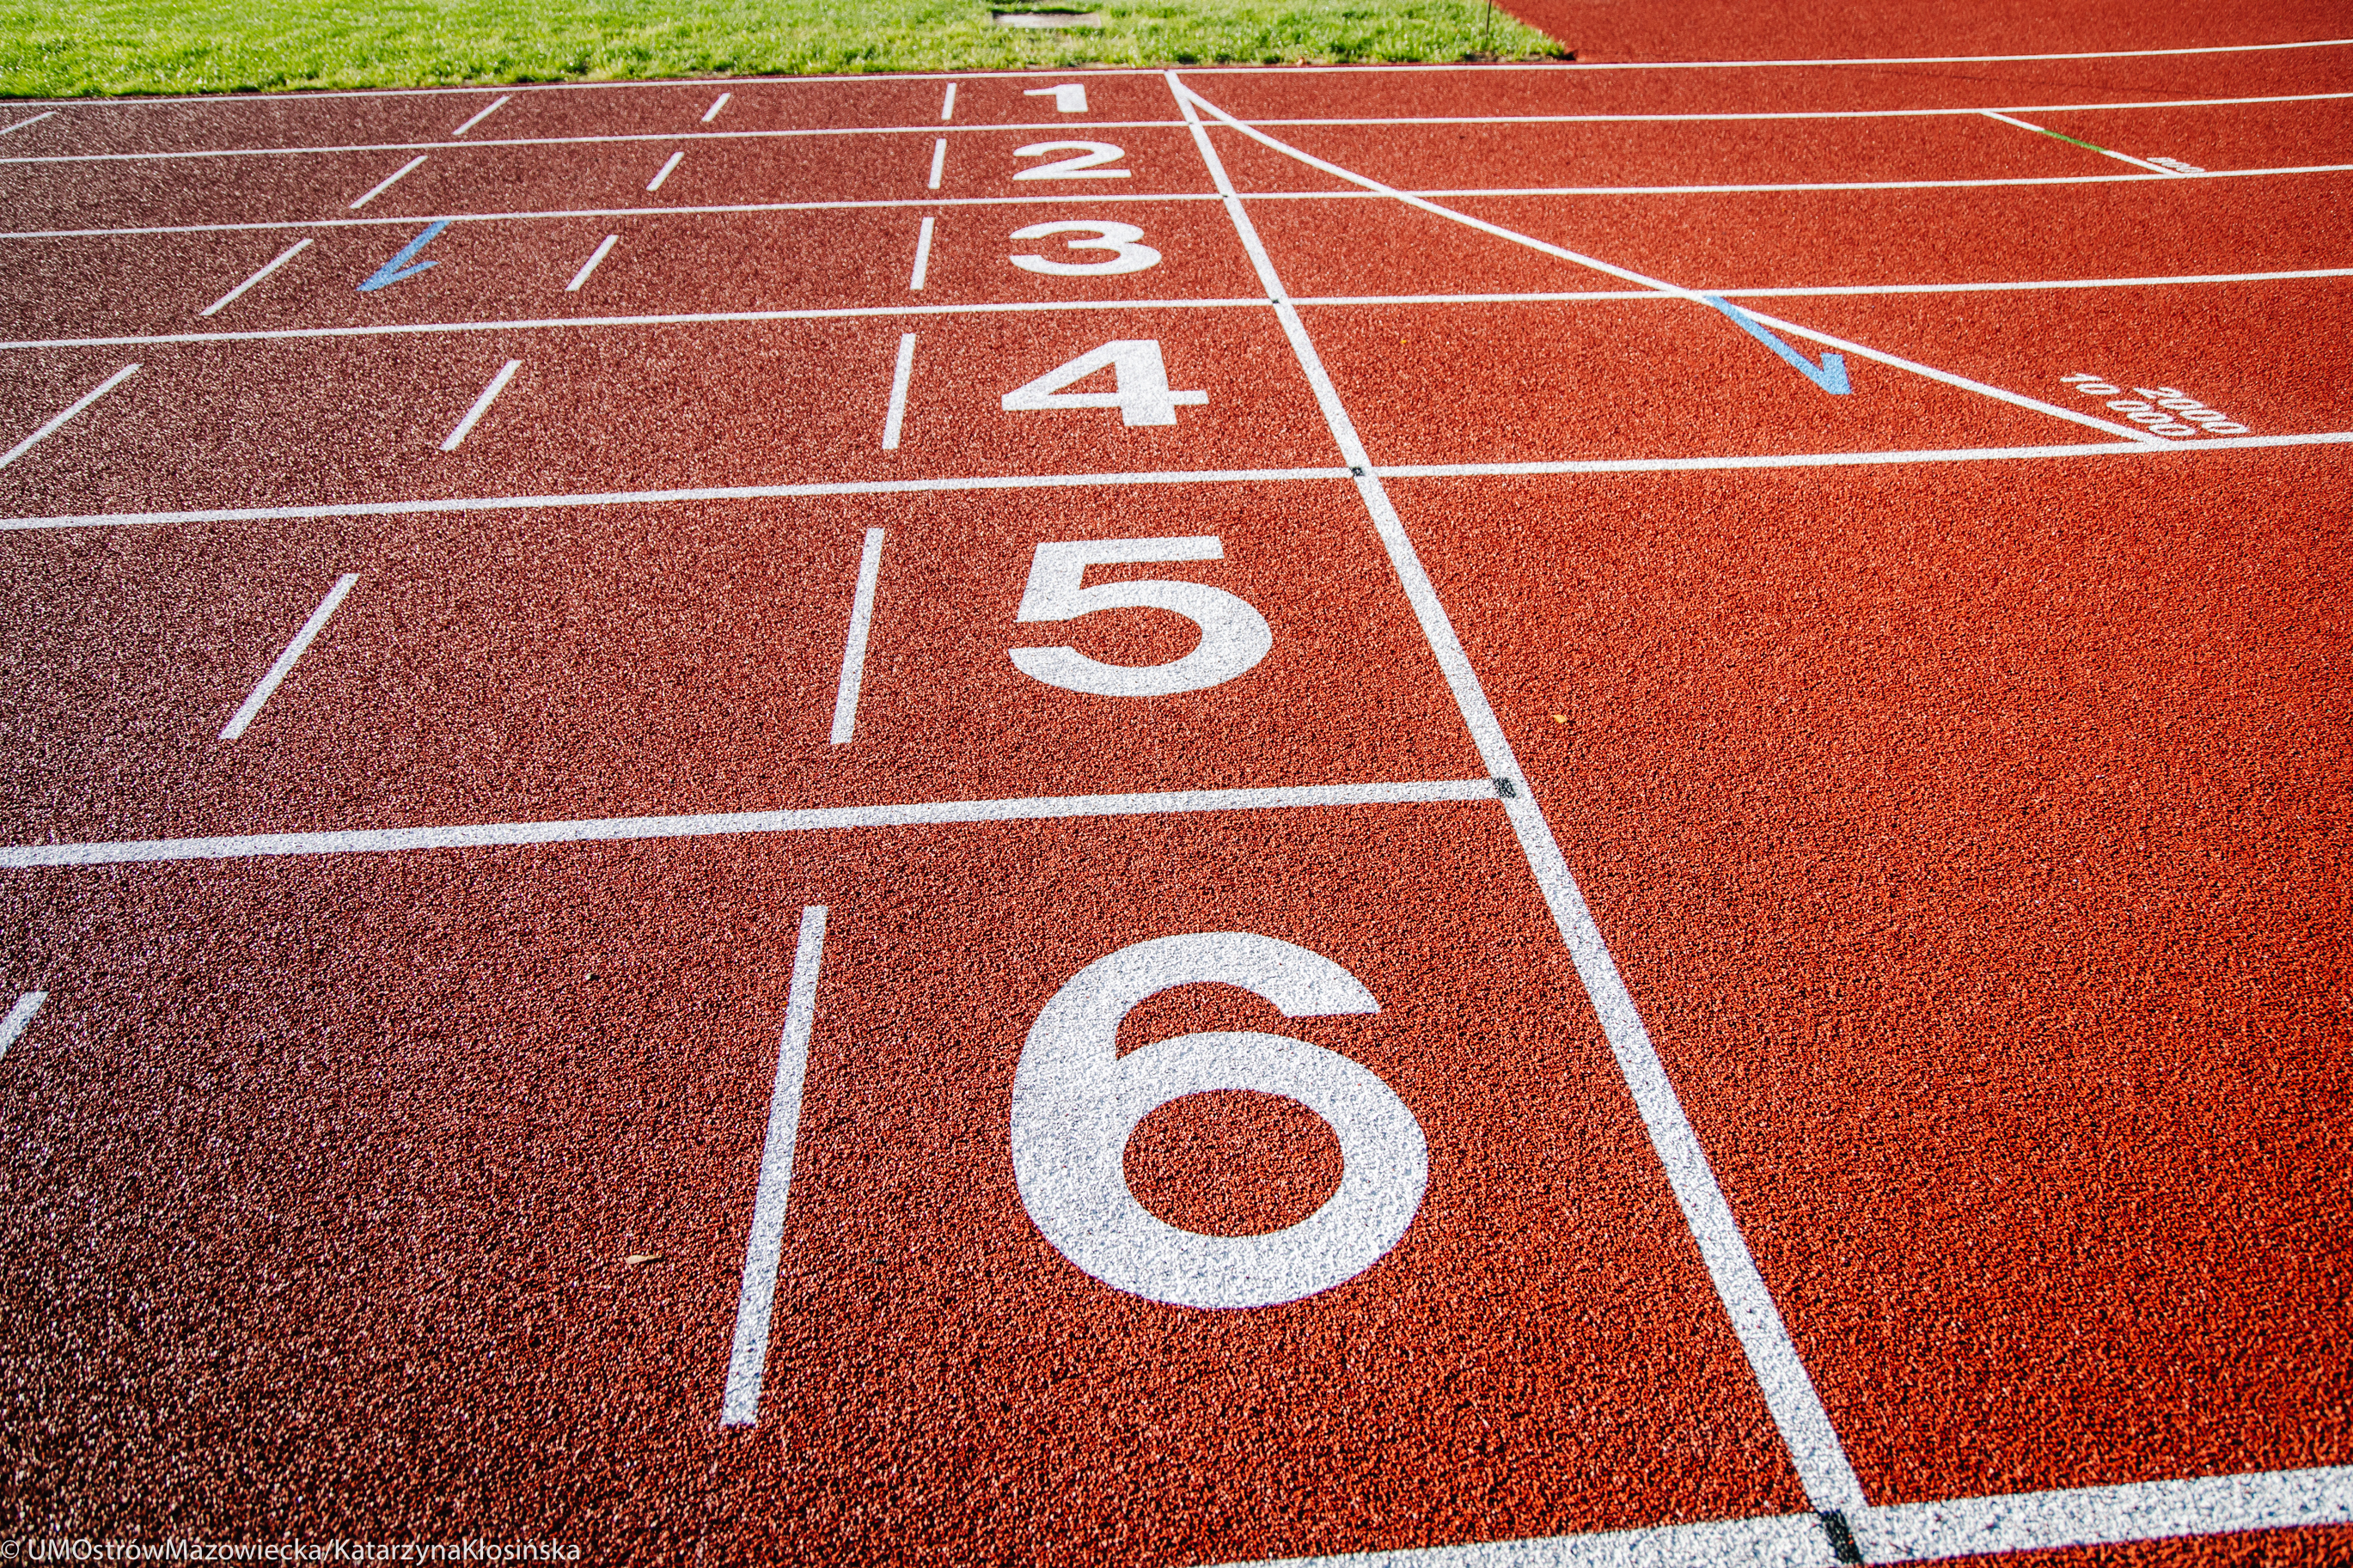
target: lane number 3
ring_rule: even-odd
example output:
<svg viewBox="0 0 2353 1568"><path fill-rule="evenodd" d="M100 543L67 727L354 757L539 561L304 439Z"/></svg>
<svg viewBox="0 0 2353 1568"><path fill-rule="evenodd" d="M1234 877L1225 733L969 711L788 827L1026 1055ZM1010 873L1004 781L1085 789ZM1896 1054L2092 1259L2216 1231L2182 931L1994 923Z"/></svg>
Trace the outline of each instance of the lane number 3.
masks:
<svg viewBox="0 0 2353 1568"><path fill-rule="evenodd" d="M1223 560L1221 541L1215 535L1039 542L1016 619L1023 624L1070 621L1102 609L1143 608L1163 609L1194 622L1201 635L1192 651L1169 663L1141 667L1104 664L1065 646L1008 649L1015 667L1043 683L1083 694L1111 697L1155 697L1210 688L1240 677L1265 658L1274 640L1266 619L1252 605L1224 590L1188 580L1130 579L1084 586L1084 574L1092 565Z"/></svg>
<svg viewBox="0 0 2353 1568"><path fill-rule="evenodd" d="M1109 276L1140 271L1158 264L1163 258L1157 249L1140 243L1145 231L1138 226L1110 221L1066 220L1030 225L1011 234L1014 240L1043 239L1062 234L1092 237L1065 240L1065 248L1074 252L1099 250L1112 253L1105 260L1066 261L1035 254L1013 254L1007 258L1016 267L1040 274L1059 276Z"/></svg>
<svg viewBox="0 0 2353 1568"><path fill-rule="evenodd" d="M1284 1036L1242 1031L1198 1033L1162 1039L1120 1056L1115 1042L1122 1019L1145 998L1175 986L1215 982L1251 990L1291 1017L1378 1013L1380 1005L1361 982L1335 962L1297 945L1250 932L1208 932L1161 938L1134 944L1088 964L1049 1000L1029 1032L1016 1070L1010 1113L1011 1151L1018 1189L1033 1224L1077 1268L1117 1289L1166 1304L1211 1309L1255 1308L1298 1300L1354 1279L1388 1252L1412 1224L1428 1184L1427 1144L1415 1115L1376 1073L1339 1053ZM1344 1167L1338 1189L1313 1215L1287 1228L1256 1236L1209 1236L1173 1227L1144 1208L1126 1184L1123 1157L1133 1131L1155 1107L1187 1095L1243 1089L1287 1097L1326 1121L1340 1145Z"/></svg>

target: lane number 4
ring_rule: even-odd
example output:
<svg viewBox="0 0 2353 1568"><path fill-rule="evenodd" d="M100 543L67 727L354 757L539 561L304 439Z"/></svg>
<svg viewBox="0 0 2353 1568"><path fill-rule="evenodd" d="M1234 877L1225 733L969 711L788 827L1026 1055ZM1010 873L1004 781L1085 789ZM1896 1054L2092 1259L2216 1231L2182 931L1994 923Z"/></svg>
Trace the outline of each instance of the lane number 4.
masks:
<svg viewBox="0 0 2353 1568"><path fill-rule="evenodd" d="M1175 426L1176 406L1206 405L1209 397L1205 390L1171 390L1159 343L1156 340L1117 340L1099 346L1003 395L1000 405L1005 411L1118 408L1126 426ZM1070 392L1064 388L1107 369L1113 374L1114 390L1104 392Z"/></svg>
<svg viewBox="0 0 2353 1568"><path fill-rule="evenodd" d="M1229 592L1189 580L1125 579L1086 587L1083 578L1090 566L1222 560L1222 543L1216 535L1044 542L1037 544L1029 577L1015 619L1022 624L1069 621L1103 609L1159 608L1191 620L1200 630L1193 651L1164 665L1135 667L1103 664L1067 646L1019 647L1007 650L1016 667L1042 683L1089 695L1113 697L1155 697L1215 687L1246 673L1266 657L1273 641L1269 623L1254 606Z"/></svg>

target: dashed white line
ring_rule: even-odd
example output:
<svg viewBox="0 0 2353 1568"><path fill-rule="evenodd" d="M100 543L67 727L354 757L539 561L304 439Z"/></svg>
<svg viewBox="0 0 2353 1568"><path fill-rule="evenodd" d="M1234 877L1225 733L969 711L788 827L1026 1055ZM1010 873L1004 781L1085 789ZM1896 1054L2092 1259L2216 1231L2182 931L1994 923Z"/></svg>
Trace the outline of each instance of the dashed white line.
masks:
<svg viewBox="0 0 2353 1568"><path fill-rule="evenodd" d="M501 96L455 129L450 134L452 138L464 136L470 130L512 100L512 94Z"/></svg>
<svg viewBox="0 0 2353 1568"><path fill-rule="evenodd" d="M337 609L358 580L358 574L343 574L280 654L274 663L237 710L218 737L222 742L239 739Z"/></svg>
<svg viewBox="0 0 2353 1568"><path fill-rule="evenodd" d="M141 368L139 363L126 364L0 457L0 469L9 466Z"/></svg>
<svg viewBox="0 0 2353 1568"><path fill-rule="evenodd" d="M1492 778L1462 779L894 804L705 815L506 823L130 841L0 847L0 869L345 854L403 853L517 846L737 835L755 835L1170 814L1335 808L1494 800L1497 789Z"/></svg>
<svg viewBox="0 0 2353 1568"><path fill-rule="evenodd" d="M881 445L882 450L895 450L899 447L911 379L917 334L902 333L899 342Z"/></svg>
<svg viewBox="0 0 2353 1568"><path fill-rule="evenodd" d="M939 120L944 122L949 121L953 116L958 84L951 80L945 87Z"/></svg>
<svg viewBox="0 0 2353 1568"><path fill-rule="evenodd" d="M313 243L312 238L305 237L260 268L217 300L198 313L203 317L211 317L272 274Z"/></svg>
<svg viewBox="0 0 2353 1568"><path fill-rule="evenodd" d="M54 116L58 111L54 110L49 110L4 127L0 127L0 135L5 135L31 126Z"/></svg>
<svg viewBox="0 0 2353 1568"><path fill-rule="evenodd" d="M829 739L831 744L846 744L853 738L868 639L871 632L885 531L878 527L866 530L838 687L837 700Z"/></svg>
<svg viewBox="0 0 2353 1568"><path fill-rule="evenodd" d="M615 234L607 234L601 241L565 287L566 291L578 291L617 245L618 237Z"/></svg>
<svg viewBox="0 0 2353 1568"><path fill-rule="evenodd" d="M648 192L659 191L681 163L684 155L682 150L671 154L645 187Z"/></svg>
<svg viewBox="0 0 2353 1568"><path fill-rule="evenodd" d="M935 216L926 216L921 221L917 248L908 287L911 292L924 289L927 276L928 263L934 234Z"/></svg>
<svg viewBox="0 0 2353 1568"><path fill-rule="evenodd" d="M707 124L713 121L732 99L732 91L722 91L702 116L700 122Z"/></svg>
<svg viewBox="0 0 2353 1568"><path fill-rule="evenodd" d="M519 359L510 359L493 377L465 415L440 445L440 451L448 452L456 450L477 423L484 416L493 402L518 371L522 362Z"/></svg>
<svg viewBox="0 0 2353 1568"><path fill-rule="evenodd" d="M21 994L4 1018L0 1018L0 1057L5 1057L7 1051L22 1035L44 1005L47 994L46 991L29 991Z"/></svg>
<svg viewBox="0 0 2353 1568"><path fill-rule="evenodd" d="M804 908L779 1044L759 1175L740 1288L736 1326L723 1394L722 1426L755 1425L765 1368L810 1039L813 1030L828 908L820 905Z"/></svg>
<svg viewBox="0 0 2353 1568"><path fill-rule="evenodd" d="M935 139L926 188L936 190L941 188L948 143L945 137Z"/></svg>
<svg viewBox="0 0 2353 1568"><path fill-rule="evenodd" d="M358 210L366 206L385 191L427 160L421 155L411 161L378 184L350 204L350 210Z"/></svg>

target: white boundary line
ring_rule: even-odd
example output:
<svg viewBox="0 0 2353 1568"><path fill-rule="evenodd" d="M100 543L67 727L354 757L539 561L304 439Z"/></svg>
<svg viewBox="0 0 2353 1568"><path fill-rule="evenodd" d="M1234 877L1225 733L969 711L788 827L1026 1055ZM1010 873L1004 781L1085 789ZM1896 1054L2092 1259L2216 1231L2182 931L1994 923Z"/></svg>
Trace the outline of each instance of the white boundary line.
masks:
<svg viewBox="0 0 2353 1568"><path fill-rule="evenodd" d="M75 349L573 329L614 329L772 321L1115 310L1263 309L1267 301L1256 297L1089 300L992 301L954 305L902 305L392 323L319 328L267 329L0 342L0 351ZM2211 285L2353 278L2353 268L2253 273L1947 283L1695 289L1690 292L1729 299L1864 297ZM1292 302L1303 307L1373 307L1468 304L1662 301L1683 296L1646 289L1394 295L1295 296ZM610 235L566 289L576 290L618 237ZM923 286L911 279L910 291Z"/></svg>
<svg viewBox="0 0 2353 1568"><path fill-rule="evenodd" d="M139 363L125 365L50 419L0 457L0 469L8 467L140 369Z"/></svg>
<svg viewBox="0 0 2353 1568"><path fill-rule="evenodd" d="M1853 1533L1864 1562L1909 1562L2353 1523L2353 1468L2338 1467L2043 1491L1876 1508L1853 1521ZM1814 1515L1799 1514L1717 1521L1578 1535L1390 1550L1234 1565L1229 1568L1830 1568L1838 1561Z"/></svg>
<svg viewBox="0 0 2353 1568"><path fill-rule="evenodd" d="M4 1056L29 1026L47 1000L47 991L28 991L21 994L4 1018L0 1018L0 1058Z"/></svg>
<svg viewBox="0 0 2353 1568"><path fill-rule="evenodd" d="M1906 107L1865 110L1432 116L1308 116L1254 120L1261 126L1295 128L1370 128L1455 125L1531 126L1592 123L1666 123L1757 121L1823 121L2144 110L2327 101L2353 98L2353 91L2128 101ZM284 156L346 155L358 153L669 142L713 142L941 134L938 124L756 128L732 131L617 132L457 141L475 122L470 121L445 139L368 143L320 143L0 156L0 165ZM1185 130L1183 120L1089 120L956 125L946 129L949 135L1009 134L1071 129Z"/></svg>
<svg viewBox="0 0 2353 1568"><path fill-rule="evenodd" d="M878 526L866 529L838 685L837 699L828 742L837 746L852 742L867 647L873 615L885 530Z"/></svg>
<svg viewBox="0 0 2353 1568"><path fill-rule="evenodd" d="M827 906L816 905L804 908L777 1056L753 1215L747 1237L734 1336L723 1392L722 1426L756 1425L766 1359L784 1225L787 1208L808 1049L813 1031L827 915Z"/></svg>
<svg viewBox="0 0 2353 1568"><path fill-rule="evenodd" d="M147 840L0 847L0 869L447 850L681 837L761 835L1092 817L1493 801L1498 793L1494 779L1462 779L913 803L661 816L562 820Z"/></svg>
<svg viewBox="0 0 2353 1568"><path fill-rule="evenodd" d="M359 580L356 573L343 574L228 721L217 738L223 742L239 739Z"/></svg>
<svg viewBox="0 0 2353 1568"><path fill-rule="evenodd" d="M1579 61L1405 63L1367 66L1208 66L1187 68L1194 76L1480 73L1573 73L1653 69L1674 70L1965 63L1993 63L2096 58L2126 58L2270 52L2353 47L2353 37L2161 49L1957 57L1905 57L1702 61ZM655 89L837 86L960 79L972 73L937 71L824 76L720 76L589 82L517 83L512 89L518 93L604 91ZM427 97L480 93L480 86L438 88L338 89L269 95L279 102L369 98ZM200 94L101 100L104 108L238 105L251 99ZM1029 68L988 73L1004 78L1069 78L1071 69ZM1090 68L1089 77L1162 76L1158 68ZM24 100L20 107L88 108L91 100Z"/></svg>
<svg viewBox="0 0 2353 1568"><path fill-rule="evenodd" d="M1817 1510L1832 1515L1858 1510L1866 1503L1861 1485L1766 1286L1599 930L1442 605L1323 363L1195 109L1206 104L1171 70L1166 79L1192 126L1197 147L1226 200L1226 210L1271 299L1343 457L1356 471L1359 494L1490 774L1515 784L1504 789L1503 805L1584 987L1807 1496Z"/></svg>
<svg viewBox="0 0 2353 1568"><path fill-rule="evenodd" d="M2099 153L2146 171L2179 177L2192 177L2180 171L2168 168L2129 154L2068 137L2000 110L1989 109L1979 111L1980 117Z"/></svg>
<svg viewBox="0 0 2353 1568"><path fill-rule="evenodd" d="M1355 478L1345 468L1279 469L1173 470L819 482L774 485L440 499L142 512L71 514L0 519L0 531L91 527L153 527L196 523L258 522L347 517L460 514L574 507L677 504L842 496L905 495L978 490L1168 485L1330 481ZM1374 467L1369 472L1383 479L1502 477L1546 474L1669 472L2113 457L2140 458L2214 451L2353 444L2353 431L2216 437L2163 444L2090 442L2045 446L1721 455Z"/></svg>
<svg viewBox="0 0 2353 1568"><path fill-rule="evenodd" d="M1223 124L1268 147L1330 174L1387 195L1411 206L1525 247L1681 299L1705 305L1707 300L1700 291L1683 288L1441 205L1314 156L1256 130L1178 83L1187 110L1197 104ZM1775 317L1752 311L1745 313L1762 325L1957 388L2109 434L2156 444L2170 444L2163 437L1964 376Z"/></svg>

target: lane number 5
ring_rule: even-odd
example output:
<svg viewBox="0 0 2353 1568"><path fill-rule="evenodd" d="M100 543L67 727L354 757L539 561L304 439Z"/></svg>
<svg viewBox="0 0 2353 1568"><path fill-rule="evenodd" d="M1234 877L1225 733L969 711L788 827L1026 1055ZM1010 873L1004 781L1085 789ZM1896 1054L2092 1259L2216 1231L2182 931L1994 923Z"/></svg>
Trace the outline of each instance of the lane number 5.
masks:
<svg viewBox="0 0 2353 1568"><path fill-rule="evenodd" d="M1040 682L1091 696L1152 697L1207 689L1238 678L1261 662L1272 647L1271 632L1264 617L1250 604L1222 589L1187 580L1132 579L1083 586L1084 573L1092 565L1223 560L1221 541L1211 535L1039 543L1016 620L1022 623L1068 621L1102 609L1153 608L1169 611L1194 622L1201 635L1193 651L1167 664L1136 667L1104 664L1065 646L1008 649L1015 666Z"/></svg>
<svg viewBox="0 0 2353 1568"><path fill-rule="evenodd" d="M1250 932L1208 932L1161 938L1134 944L1088 964L1046 1004L1029 1032L1016 1070L1009 1122L1017 1186L1030 1217L1049 1241L1079 1268L1115 1289L1155 1301L1195 1308L1234 1309L1277 1305L1316 1294L1362 1274L1398 1243L1415 1217L1428 1184L1427 1147L1418 1119L1376 1073L1339 1053L1287 1037L1242 1031L1188 1034L1159 1040L1120 1057L1115 1039L1123 1017L1146 997L1175 986L1214 982L1251 990L1291 1017L1378 1013L1379 1004L1358 979L1330 959L1296 945ZM1340 1145L1344 1168L1338 1190L1311 1216L1287 1228L1255 1236L1208 1236L1173 1227L1144 1208L1124 1182L1124 1153L1134 1129L1155 1107L1187 1095L1243 1089L1282 1096L1304 1105L1329 1124Z"/></svg>

